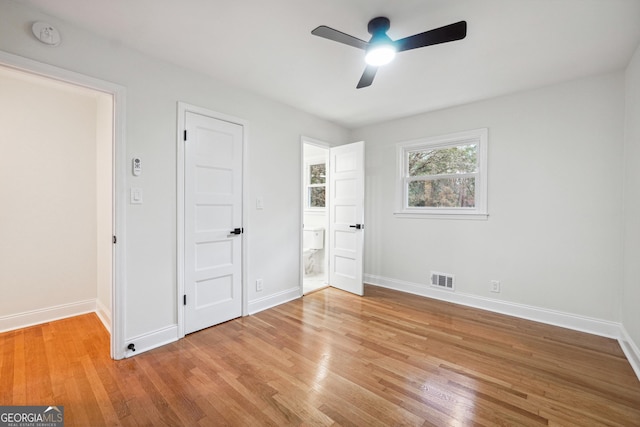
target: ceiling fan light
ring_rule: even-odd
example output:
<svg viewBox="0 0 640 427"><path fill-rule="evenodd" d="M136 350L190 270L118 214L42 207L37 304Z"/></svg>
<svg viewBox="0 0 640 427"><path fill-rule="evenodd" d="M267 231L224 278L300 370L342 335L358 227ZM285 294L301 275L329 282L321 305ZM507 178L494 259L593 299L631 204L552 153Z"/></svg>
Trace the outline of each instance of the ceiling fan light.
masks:
<svg viewBox="0 0 640 427"><path fill-rule="evenodd" d="M385 65L391 62L394 58L396 53L396 49L392 45L388 44L382 44L380 45L371 47L367 52L365 57L365 61L368 65L375 66L380 66Z"/></svg>

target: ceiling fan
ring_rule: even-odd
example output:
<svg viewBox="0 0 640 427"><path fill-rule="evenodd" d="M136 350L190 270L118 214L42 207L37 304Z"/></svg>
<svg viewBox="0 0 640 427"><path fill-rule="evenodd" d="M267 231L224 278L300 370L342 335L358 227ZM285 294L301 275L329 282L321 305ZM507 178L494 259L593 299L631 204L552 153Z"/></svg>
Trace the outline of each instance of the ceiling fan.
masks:
<svg viewBox="0 0 640 427"><path fill-rule="evenodd" d="M467 25L466 21L462 21L397 40L391 40L386 33L390 27L390 20L385 17L376 17L368 22L368 31L372 36L368 42L324 25L316 28L310 33L314 35L361 49L366 51L365 61L367 65L357 85L358 89L371 85L379 67L388 63L394 58L396 53L409 50L462 39L466 36Z"/></svg>

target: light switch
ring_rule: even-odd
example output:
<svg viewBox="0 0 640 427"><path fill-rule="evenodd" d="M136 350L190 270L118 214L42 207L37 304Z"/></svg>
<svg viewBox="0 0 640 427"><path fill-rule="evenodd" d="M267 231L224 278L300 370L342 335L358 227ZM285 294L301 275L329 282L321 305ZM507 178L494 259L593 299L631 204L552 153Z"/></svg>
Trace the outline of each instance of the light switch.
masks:
<svg viewBox="0 0 640 427"><path fill-rule="evenodd" d="M261 210L265 208L264 207L263 197L257 197L256 202L256 209L257 209Z"/></svg>
<svg viewBox="0 0 640 427"><path fill-rule="evenodd" d="M143 192L141 188L131 187L130 192L130 203L133 204L142 204L143 202Z"/></svg>

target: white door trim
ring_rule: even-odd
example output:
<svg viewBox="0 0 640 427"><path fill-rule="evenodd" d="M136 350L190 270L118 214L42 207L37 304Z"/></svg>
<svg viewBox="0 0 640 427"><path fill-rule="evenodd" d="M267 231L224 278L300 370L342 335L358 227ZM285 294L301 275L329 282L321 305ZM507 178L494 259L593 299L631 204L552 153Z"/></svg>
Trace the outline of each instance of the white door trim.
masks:
<svg viewBox="0 0 640 427"><path fill-rule="evenodd" d="M245 231L242 235L242 316L248 315L247 269L248 263L248 245L247 232L251 232L248 223L248 193L247 189L248 181L247 175L248 155L247 145L249 129L248 121L218 112L179 101L177 105L177 133L176 137L177 145L177 209L176 213L177 223L177 230L176 296L178 331L178 338L183 338L185 334L184 316L185 312L182 300L185 290L184 276L185 270L185 246L184 221L185 193L184 189L185 181L185 154L184 133L186 129L186 113L190 112L243 126L242 195L242 220Z"/></svg>
<svg viewBox="0 0 640 427"><path fill-rule="evenodd" d="M121 359L125 357L126 293L126 257L125 253L126 245L126 176L127 172L126 163L125 120L125 107L126 91L124 87L116 84L9 53L0 50L0 65L102 92L112 95L113 101L113 233L117 238L117 243L113 247L113 266L111 332L110 352L113 359Z"/></svg>

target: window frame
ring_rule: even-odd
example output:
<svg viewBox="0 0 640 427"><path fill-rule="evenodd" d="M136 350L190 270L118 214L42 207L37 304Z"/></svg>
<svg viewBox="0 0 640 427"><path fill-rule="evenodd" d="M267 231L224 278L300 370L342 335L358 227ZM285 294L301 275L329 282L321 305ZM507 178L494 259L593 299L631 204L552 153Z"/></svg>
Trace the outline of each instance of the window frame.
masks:
<svg viewBox="0 0 640 427"><path fill-rule="evenodd" d="M327 194L327 163L325 157L314 157L305 162L305 211L318 213L326 211L326 206L327 202L326 198ZM311 206L311 188L319 188L317 187L324 188L325 196L325 207L315 207ZM311 184L311 166L320 165L321 164L325 166L325 183L321 184Z"/></svg>
<svg viewBox="0 0 640 427"><path fill-rule="evenodd" d="M394 213L397 217L422 218L464 219L488 219L487 197L488 193L488 169L487 165L488 157L488 128L483 128L467 131L396 143L396 205ZM408 176L408 158L409 153L422 150L446 148L466 145L477 144L477 172L461 174L441 175L443 179L454 177L475 177L475 207L408 207L408 184L413 181L421 181L425 179Z"/></svg>

